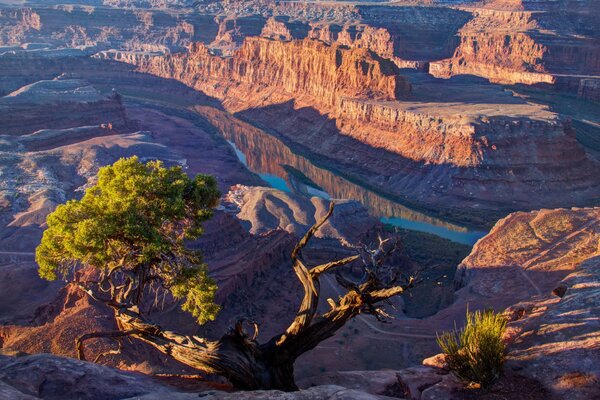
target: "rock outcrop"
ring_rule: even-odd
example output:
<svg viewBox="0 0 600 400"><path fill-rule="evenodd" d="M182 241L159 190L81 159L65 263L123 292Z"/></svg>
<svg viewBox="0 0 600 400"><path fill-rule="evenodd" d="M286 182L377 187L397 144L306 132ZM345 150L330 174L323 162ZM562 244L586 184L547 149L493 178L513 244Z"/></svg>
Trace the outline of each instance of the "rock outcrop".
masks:
<svg viewBox="0 0 600 400"><path fill-rule="evenodd" d="M194 399L229 400L239 399L244 400L338 400L344 399L363 400L385 400L399 397L373 394L386 387L365 387L353 388L330 384L325 384L313 387L297 392L286 393L278 391L255 391L230 393L216 390L204 391L183 391L176 387L168 386L141 374L131 373L87 362L45 354L15 357L0 356L0 398L9 400L58 400L67 398L85 400L120 400L124 399L157 400L166 398L180 400Z"/></svg>
<svg viewBox="0 0 600 400"><path fill-rule="evenodd" d="M498 222L489 234L478 242L471 253L459 267L456 275L457 293L455 305L468 303L470 309L492 307L500 311L508 307L509 326L507 336L509 347L509 368L523 375L541 382L546 388L562 398L587 399L597 395L600 381L599 354L596 350L600 344L600 310L598 306L600 263L600 208L543 210L528 213L515 213ZM441 313L450 313L453 306Z"/></svg>
<svg viewBox="0 0 600 400"><path fill-rule="evenodd" d="M318 197L302 197L271 188L238 186L233 188L226 196L230 204L237 208L236 217L245 225L249 226L249 232L253 234L263 234L275 230L281 229L301 238L315 222L325 213L329 206L329 201ZM351 201L337 200L335 214L317 233L315 237L328 237L336 239L343 243L355 243L367 237L374 224L374 220L368 215L367 210L357 202Z"/></svg>
<svg viewBox="0 0 600 400"><path fill-rule="evenodd" d="M70 398L84 400L116 400L139 396L151 393L164 396L175 391L141 374L129 373L100 365L47 354L39 354L30 356L12 357L0 355L0 398L15 400L32 400L36 399L55 400Z"/></svg>
<svg viewBox="0 0 600 400"><path fill-rule="evenodd" d="M388 61L383 60L363 49L354 49L348 50L337 46L333 47L311 40L284 42L260 38L247 38L241 48L237 50L232 58L223 58L212 55L207 47L199 43L192 45L188 54L160 57L130 53L108 52L100 53L98 56L138 65L141 71L153 73L160 76L177 79L193 87L204 90L209 94L216 94L224 89L223 85L226 81L251 87L267 87L290 93L312 96L327 105L333 105L339 97L355 97L389 99L394 99L410 91L408 82L397 74L397 68Z"/></svg>
<svg viewBox="0 0 600 400"><path fill-rule="evenodd" d="M592 399L598 396L600 384L600 354L598 350L600 343L600 258L596 256L585 261L574 271L557 284L553 293L512 306L506 311L512 321L509 325L510 342L509 367L529 376L536 378L563 398L578 399Z"/></svg>
<svg viewBox="0 0 600 400"><path fill-rule="evenodd" d="M487 78L493 82L507 84L523 83L528 84L544 83L553 84L563 75L574 75L574 80L586 75L598 75L600 71L600 38L592 27L594 18L598 17L597 7L588 1L574 3L562 0L554 2L530 2L526 1L504 2L489 2L483 7L468 7L464 9L473 12L474 18L459 30L460 42L451 58L430 63L430 71L434 76L447 78L454 75L465 74L475 75Z"/></svg>
<svg viewBox="0 0 600 400"><path fill-rule="evenodd" d="M460 265L456 275L456 284L458 288L468 286L470 293L476 293L486 297L498 296L510 289L511 295L506 302L524 299L534 295L551 293L559 281L578 268L582 262L600 254L600 208L594 208L567 210L561 209L536 211L529 213L514 213L499 221L489 233L476 244L471 253ZM511 274L514 278L508 279Z"/></svg>

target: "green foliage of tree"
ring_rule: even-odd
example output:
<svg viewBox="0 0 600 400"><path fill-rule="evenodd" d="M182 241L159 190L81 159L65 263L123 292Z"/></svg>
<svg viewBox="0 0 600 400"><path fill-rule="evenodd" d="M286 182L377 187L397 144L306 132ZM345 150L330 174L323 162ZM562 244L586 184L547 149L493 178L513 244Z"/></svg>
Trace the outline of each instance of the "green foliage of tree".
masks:
<svg viewBox="0 0 600 400"><path fill-rule="evenodd" d="M201 254L186 247L186 240L198 238L203 232L202 224L212 216L211 208L216 206L220 195L214 177L199 174L191 180L179 166L167 168L160 161L140 162L136 156L120 160L99 170L97 184L87 189L83 198L59 206L47 217L47 226L40 245L36 248L36 259L41 277L49 280L66 279L82 267L92 267L101 275L101 284L110 285L116 301L126 305L135 305L146 291L159 288L170 291L176 298L186 299L181 307L195 316L200 324L214 319L219 309L213 300L217 286L209 276Z"/></svg>
<svg viewBox="0 0 600 400"><path fill-rule="evenodd" d="M465 381L478 383L484 388L488 387L501 376L506 356L506 347L502 338L506 328L507 318L490 310L483 312L478 311L474 313L467 312L467 321L463 329L444 333L437 337L437 343L446 355L449 368L460 378Z"/></svg>

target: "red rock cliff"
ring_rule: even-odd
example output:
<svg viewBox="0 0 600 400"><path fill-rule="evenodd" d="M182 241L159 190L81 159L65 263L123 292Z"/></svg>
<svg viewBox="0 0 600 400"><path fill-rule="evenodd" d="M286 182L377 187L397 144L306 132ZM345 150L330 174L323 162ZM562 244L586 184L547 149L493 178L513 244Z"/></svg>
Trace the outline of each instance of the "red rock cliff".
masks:
<svg viewBox="0 0 600 400"><path fill-rule="evenodd" d="M220 99L228 111L241 114L258 127L264 126L319 155L340 163L357 179L379 187L388 193L432 205L457 203L460 208L472 206L488 210L559 206L563 204L581 204L599 194L592 183L597 181L598 164L587 158L585 152L573 136L568 124L561 122L557 115L538 105L523 102L491 87L478 89L484 102L469 97L469 86L414 81L414 95L398 102L399 95L408 92L409 83L396 73L398 67L363 48L346 48L336 45L330 46L310 39L282 42L250 37L231 59L213 56L204 45L193 45L188 55L155 56L126 53L105 53L97 56L135 64L142 71L177 80Z"/></svg>
<svg viewBox="0 0 600 400"><path fill-rule="evenodd" d="M197 43L191 46L189 53L162 57L155 57L131 53L103 54L119 61L137 64L140 70L162 76L177 79L193 87L207 90L206 85L213 85L215 89L218 84L232 81L238 84L246 84L255 87L268 87L296 95L306 95L311 96L328 105L333 105L339 97L372 98L386 100L392 100L410 91L410 85L407 80L400 76L397 69L392 63L373 54L366 49L347 49L340 46L330 46L310 39L286 42L276 41L258 37L246 38L241 48L230 58L222 58L211 54L204 44Z"/></svg>

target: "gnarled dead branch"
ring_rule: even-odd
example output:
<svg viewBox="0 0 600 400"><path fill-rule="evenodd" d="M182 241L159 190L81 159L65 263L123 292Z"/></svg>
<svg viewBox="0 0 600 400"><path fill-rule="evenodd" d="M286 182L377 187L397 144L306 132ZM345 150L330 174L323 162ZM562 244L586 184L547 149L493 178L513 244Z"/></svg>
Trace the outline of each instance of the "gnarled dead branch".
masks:
<svg viewBox="0 0 600 400"><path fill-rule="evenodd" d="M357 247L358 254L311 267L307 266L302 256L302 252L318 230L332 215L335 206L332 202L327 213L312 226L293 249L291 256L294 271L303 287L304 295L297 314L285 331L262 344L258 343L258 326L256 322L242 319L216 342L193 336L187 336L166 330L146 320L139 310L140 297L146 284L155 277L136 274L135 269L124 272L113 270L108 275L109 280L120 276L119 281L110 283L111 300L104 302L113 308L119 330L114 332L90 333L76 340L77 355L84 360L83 342L93 338L115 338L131 336L151 345L166 354L187 365L207 373L223 375L235 386L241 389L265 389L296 390L293 374L293 365L297 358L337 332L347 321L361 313L373 315L381 320L387 315L380 304L414 286L414 279L406 279L399 283L397 274L389 274L384 265L389 255L400 247L392 238L379 238L375 247L363 245ZM333 269L337 271L335 276L338 282L346 291L338 300L327 299L330 309L322 314L318 313L320 297L320 279ZM358 281L347 278L339 271L339 267L353 263L362 260L363 277ZM96 300L104 301L86 285L78 286ZM248 324L254 327L254 333L250 336L243 327Z"/></svg>

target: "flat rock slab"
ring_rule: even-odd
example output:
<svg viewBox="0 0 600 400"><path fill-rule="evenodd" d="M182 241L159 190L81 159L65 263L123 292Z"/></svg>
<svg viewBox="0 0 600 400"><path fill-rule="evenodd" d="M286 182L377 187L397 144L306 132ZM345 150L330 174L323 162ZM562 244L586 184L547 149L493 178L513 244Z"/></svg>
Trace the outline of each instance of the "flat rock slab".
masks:
<svg viewBox="0 0 600 400"><path fill-rule="evenodd" d="M81 400L115 400L152 393L160 396L164 399L165 393L174 391L173 389L160 385L148 377L138 374L121 371L109 367L68 358L45 354L39 354L20 357L0 357L0 399L29 399L40 398L50 400L76 399Z"/></svg>
<svg viewBox="0 0 600 400"><path fill-rule="evenodd" d="M187 393L169 394L169 400L190 400L194 399L211 400L384 400L399 399L396 397L392 397L370 394L363 391L348 389L340 386L332 385L323 385L296 392L266 391L237 392L231 393L214 391L199 393ZM131 398L130 400L164 400L164 395L154 393L144 396Z"/></svg>

